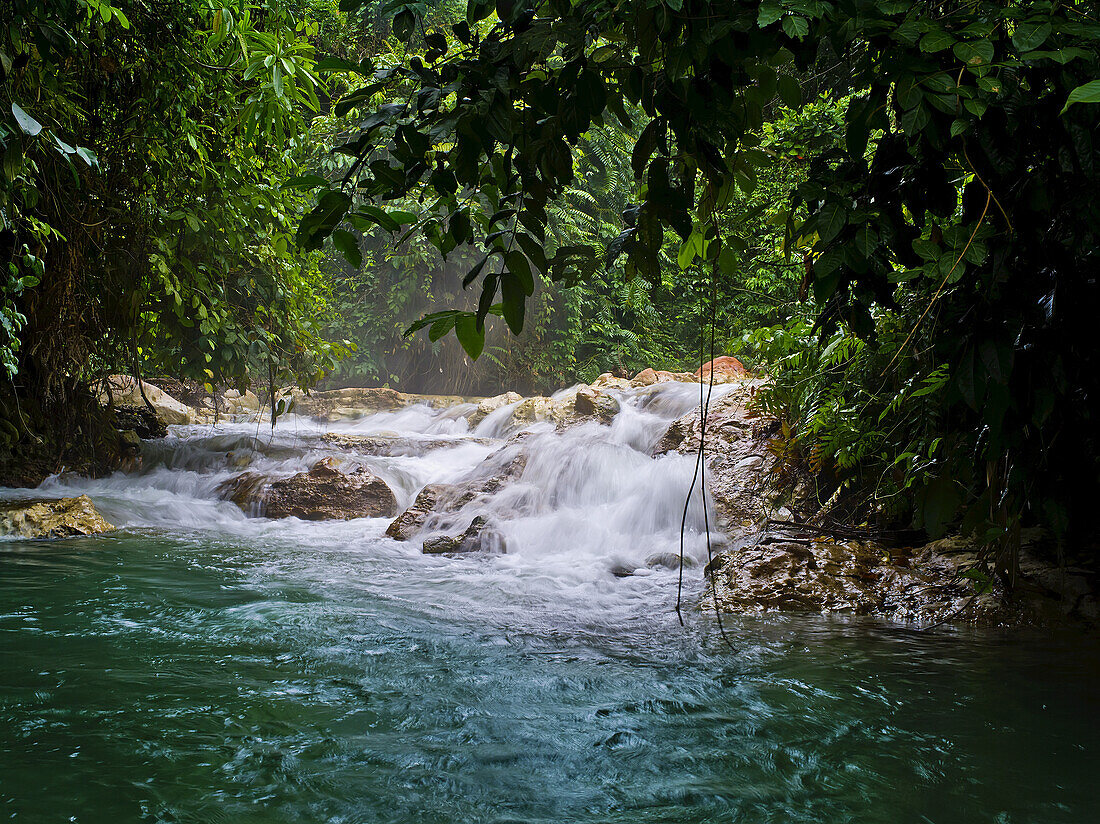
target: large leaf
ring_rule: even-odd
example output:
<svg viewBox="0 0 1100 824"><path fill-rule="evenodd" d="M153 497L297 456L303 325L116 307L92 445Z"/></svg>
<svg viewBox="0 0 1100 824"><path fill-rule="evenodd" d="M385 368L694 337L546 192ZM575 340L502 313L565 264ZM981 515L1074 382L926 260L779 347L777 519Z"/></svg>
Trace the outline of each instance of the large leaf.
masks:
<svg viewBox="0 0 1100 824"><path fill-rule="evenodd" d="M22 109L18 104L13 102L11 105L11 109L17 124L23 132L30 136L36 136L42 131L43 127L40 123Z"/></svg>
<svg viewBox="0 0 1100 824"><path fill-rule="evenodd" d="M314 208L301 222L297 235L297 243L307 250L320 249L326 239L345 216L353 200L346 192L330 190L323 194Z"/></svg>
<svg viewBox="0 0 1100 824"><path fill-rule="evenodd" d="M475 316L470 313L462 313L456 316L455 325L455 334L463 348L472 360L476 360L483 350L485 341L484 328L479 329Z"/></svg>
<svg viewBox="0 0 1100 824"><path fill-rule="evenodd" d="M1061 112L1063 114L1073 105L1079 103L1096 103L1100 102L1100 80L1095 80L1079 86L1071 91Z"/></svg>

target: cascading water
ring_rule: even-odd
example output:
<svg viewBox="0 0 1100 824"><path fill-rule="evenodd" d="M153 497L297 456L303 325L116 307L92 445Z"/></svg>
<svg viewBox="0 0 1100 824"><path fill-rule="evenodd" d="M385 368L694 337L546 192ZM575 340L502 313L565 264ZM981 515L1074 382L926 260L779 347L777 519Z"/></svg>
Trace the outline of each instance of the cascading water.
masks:
<svg viewBox="0 0 1100 824"><path fill-rule="evenodd" d="M167 440L145 443L142 468L102 479L52 478L35 496L89 494L118 533L53 543L0 542L0 812L15 821L374 822L519 821L1084 822L1099 805L1095 649L1073 638L1073 657L1054 642L958 631L924 635L867 621L803 617L726 619L736 652L718 642L712 619L688 608L683 629L674 614L681 515L695 460L679 454L649 455L669 423L699 404L698 385L668 383L615 393L621 407L608 426L592 420L558 432L550 423L515 424L516 403L492 412L469 431L470 404L438 410L420 406L327 424L290 416L272 432L266 423L174 428ZM500 475L502 482L454 511L432 515L423 534L407 542L385 536L390 517L317 522L251 517L223 496L223 485L247 469L271 479L289 477L330 456L383 477L403 510L426 484ZM424 535L459 532L480 516L501 537L496 550L458 556L423 554ZM706 551L703 497L697 492L688 508L686 604L698 603ZM378 454L346 449L332 435L374 437Z"/></svg>

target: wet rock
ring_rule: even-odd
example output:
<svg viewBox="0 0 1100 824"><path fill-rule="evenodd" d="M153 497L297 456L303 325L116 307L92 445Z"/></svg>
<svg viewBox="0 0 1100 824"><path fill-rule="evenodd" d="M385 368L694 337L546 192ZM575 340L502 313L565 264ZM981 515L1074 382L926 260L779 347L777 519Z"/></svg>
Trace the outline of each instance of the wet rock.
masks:
<svg viewBox="0 0 1100 824"><path fill-rule="evenodd" d="M482 516L476 516L462 534L432 536L424 540L422 551L426 554L462 554L483 551L501 554L507 551L503 535Z"/></svg>
<svg viewBox="0 0 1100 824"><path fill-rule="evenodd" d="M340 471L332 458L317 462L308 472L269 482L255 473L246 473L222 485L222 494L249 514L259 514L272 519L295 517L305 520L348 520L357 518L392 516L396 509L396 499L384 481L363 468L347 473Z"/></svg>
<svg viewBox="0 0 1100 824"><path fill-rule="evenodd" d="M123 430L119 432L119 438L120 446L127 451L136 452L140 451L141 445L141 439L137 432L132 430Z"/></svg>
<svg viewBox="0 0 1100 824"><path fill-rule="evenodd" d="M646 368L633 377L632 382L639 386L648 386L657 383L659 379L655 370L651 368Z"/></svg>
<svg viewBox="0 0 1100 824"><path fill-rule="evenodd" d="M118 407L115 411L116 424L121 431L129 430L135 432L140 439L153 439L165 437L167 433L167 428L159 419L156 412L143 405L142 406Z"/></svg>
<svg viewBox="0 0 1100 824"><path fill-rule="evenodd" d="M576 414L582 417L594 417L603 423L610 423L620 410L620 404L615 398L602 391L587 386L582 388L575 394L574 407Z"/></svg>
<svg viewBox="0 0 1100 824"><path fill-rule="evenodd" d="M493 412L503 407L523 400L522 396L515 392L510 391L496 396L483 399L479 402L475 410L468 415L467 419L470 429L474 428Z"/></svg>
<svg viewBox="0 0 1100 824"><path fill-rule="evenodd" d="M396 540L405 541L413 537L422 530L428 517L435 512L442 511L449 502L459 497L458 488L452 484L429 484L422 489L411 506L398 516L387 528L386 534Z"/></svg>
<svg viewBox="0 0 1100 824"><path fill-rule="evenodd" d="M565 406L548 397L538 396L523 400L518 404L513 412L512 419L514 426L524 426L543 421L552 423L556 425L563 423L568 417L569 411Z"/></svg>
<svg viewBox="0 0 1100 824"><path fill-rule="evenodd" d="M386 411L391 411L417 404L425 404L437 410L470 402L469 398L458 396L417 395L403 393L387 387L354 387L308 393L295 389L282 390L277 397L284 397L293 401L292 413L310 416L323 420L334 420L359 417Z"/></svg>
<svg viewBox="0 0 1100 824"><path fill-rule="evenodd" d="M754 416L747 405L758 382L748 382L744 389L738 389L709 405L705 443L708 474L708 486L713 496L718 517L717 530L739 535L759 529L763 522L781 507L801 505L808 493L807 487L796 479L781 477L776 471L776 458L767 447L771 430L770 421ZM698 451L702 435L701 416L698 408L671 423L652 452L656 456L672 452L687 454Z"/></svg>
<svg viewBox="0 0 1100 824"><path fill-rule="evenodd" d="M25 538L63 538L98 534L111 531L116 528L104 519L87 495L41 501L3 502L0 506L0 535L14 535Z"/></svg>
<svg viewBox="0 0 1100 824"><path fill-rule="evenodd" d="M737 358L730 356L721 356L701 366L694 375L694 380L709 381L713 372L714 383L724 383L741 380L750 376L748 371Z"/></svg>
<svg viewBox="0 0 1100 824"><path fill-rule="evenodd" d="M187 406L150 383L139 381L129 375L112 375L107 378L103 389L100 393L100 401L105 404L112 404L117 407L127 407L148 408L142 396L142 391L151 405L158 421L163 425L185 424L192 423L196 417L194 411Z"/></svg>
<svg viewBox="0 0 1100 824"><path fill-rule="evenodd" d="M458 438L413 437L385 434L375 434L367 436L348 435L336 433L326 433L320 438L325 443L345 451L362 455L391 457L396 456L417 457L439 449L451 449L472 443L479 444L487 444L491 443L488 439L464 437Z"/></svg>

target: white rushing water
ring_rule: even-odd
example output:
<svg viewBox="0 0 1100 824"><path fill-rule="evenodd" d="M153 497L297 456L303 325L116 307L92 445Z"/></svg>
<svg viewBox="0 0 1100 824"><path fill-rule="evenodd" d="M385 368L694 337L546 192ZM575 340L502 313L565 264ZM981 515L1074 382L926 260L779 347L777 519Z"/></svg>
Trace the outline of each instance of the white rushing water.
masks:
<svg viewBox="0 0 1100 824"><path fill-rule="evenodd" d="M694 456L672 454L653 458L650 453L671 422L699 405L698 384L665 383L640 389L613 391L621 409L608 426L593 420L559 431L544 421L520 428L510 420L515 404L494 411L469 432L466 418L472 403L435 411L425 404L331 423L288 415L272 432L267 422L172 427L167 439L144 443L141 468L101 479L51 477L35 494L53 497L88 494L108 519L126 533L191 537L198 542L220 541L259 551L258 559L282 572L316 579L318 586L352 585L385 597L422 599L425 578L434 581L435 608L450 612L477 603L478 610L502 610L525 622L543 614L623 619L623 612L669 607L675 598L682 513L695 466ZM425 485L496 476L522 454L526 464L490 495L482 495L457 512L431 518L427 532L403 543L384 535L392 517L323 522L250 517L220 493L219 486L248 470L274 480L307 470L322 458L338 457L345 472L363 466L386 481L403 511ZM504 550L459 556L425 556L420 549L427 534L459 534L477 516L485 518ZM688 587L698 588L706 555L703 496L696 490L688 510L684 544ZM327 433L379 437L392 446L384 455L356 455L323 439ZM733 387L715 387L715 398Z"/></svg>

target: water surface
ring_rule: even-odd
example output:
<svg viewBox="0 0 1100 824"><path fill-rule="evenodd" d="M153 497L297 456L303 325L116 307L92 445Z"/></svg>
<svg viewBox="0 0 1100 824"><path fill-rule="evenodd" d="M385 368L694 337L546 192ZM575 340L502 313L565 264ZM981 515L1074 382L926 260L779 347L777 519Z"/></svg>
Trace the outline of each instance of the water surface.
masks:
<svg viewBox="0 0 1100 824"><path fill-rule="evenodd" d="M324 453L309 423L278 436L241 426L177 431L140 473L95 481L50 481L40 494L90 493L120 532L91 540L0 543L0 817L23 822L916 822L1092 822L1100 808L1097 647L1079 636L1025 636L951 629L922 632L870 621L796 617L726 618L731 650L697 608L701 568L688 568L684 628L675 618L676 572L645 565L646 556L675 547L677 529L658 528L691 478L688 459L650 460L639 451L682 405L630 406L633 424L566 437L543 431L528 473L489 506L510 541L506 555L457 558L423 556L418 545L384 538L385 518L318 524L249 518L212 492L233 470L243 438L260 438L252 464L289 474ZM464 442L423 456L368 459L406 501L430 478L458 477L497 447ZM344 428L465 437L460 424L421 409L416 420L383 417ZM543 458L556 452L570 469L552 477ZM689 558L706 552L695 534L688 536ZM616 577L624 564L639 574Z"/></svg>

